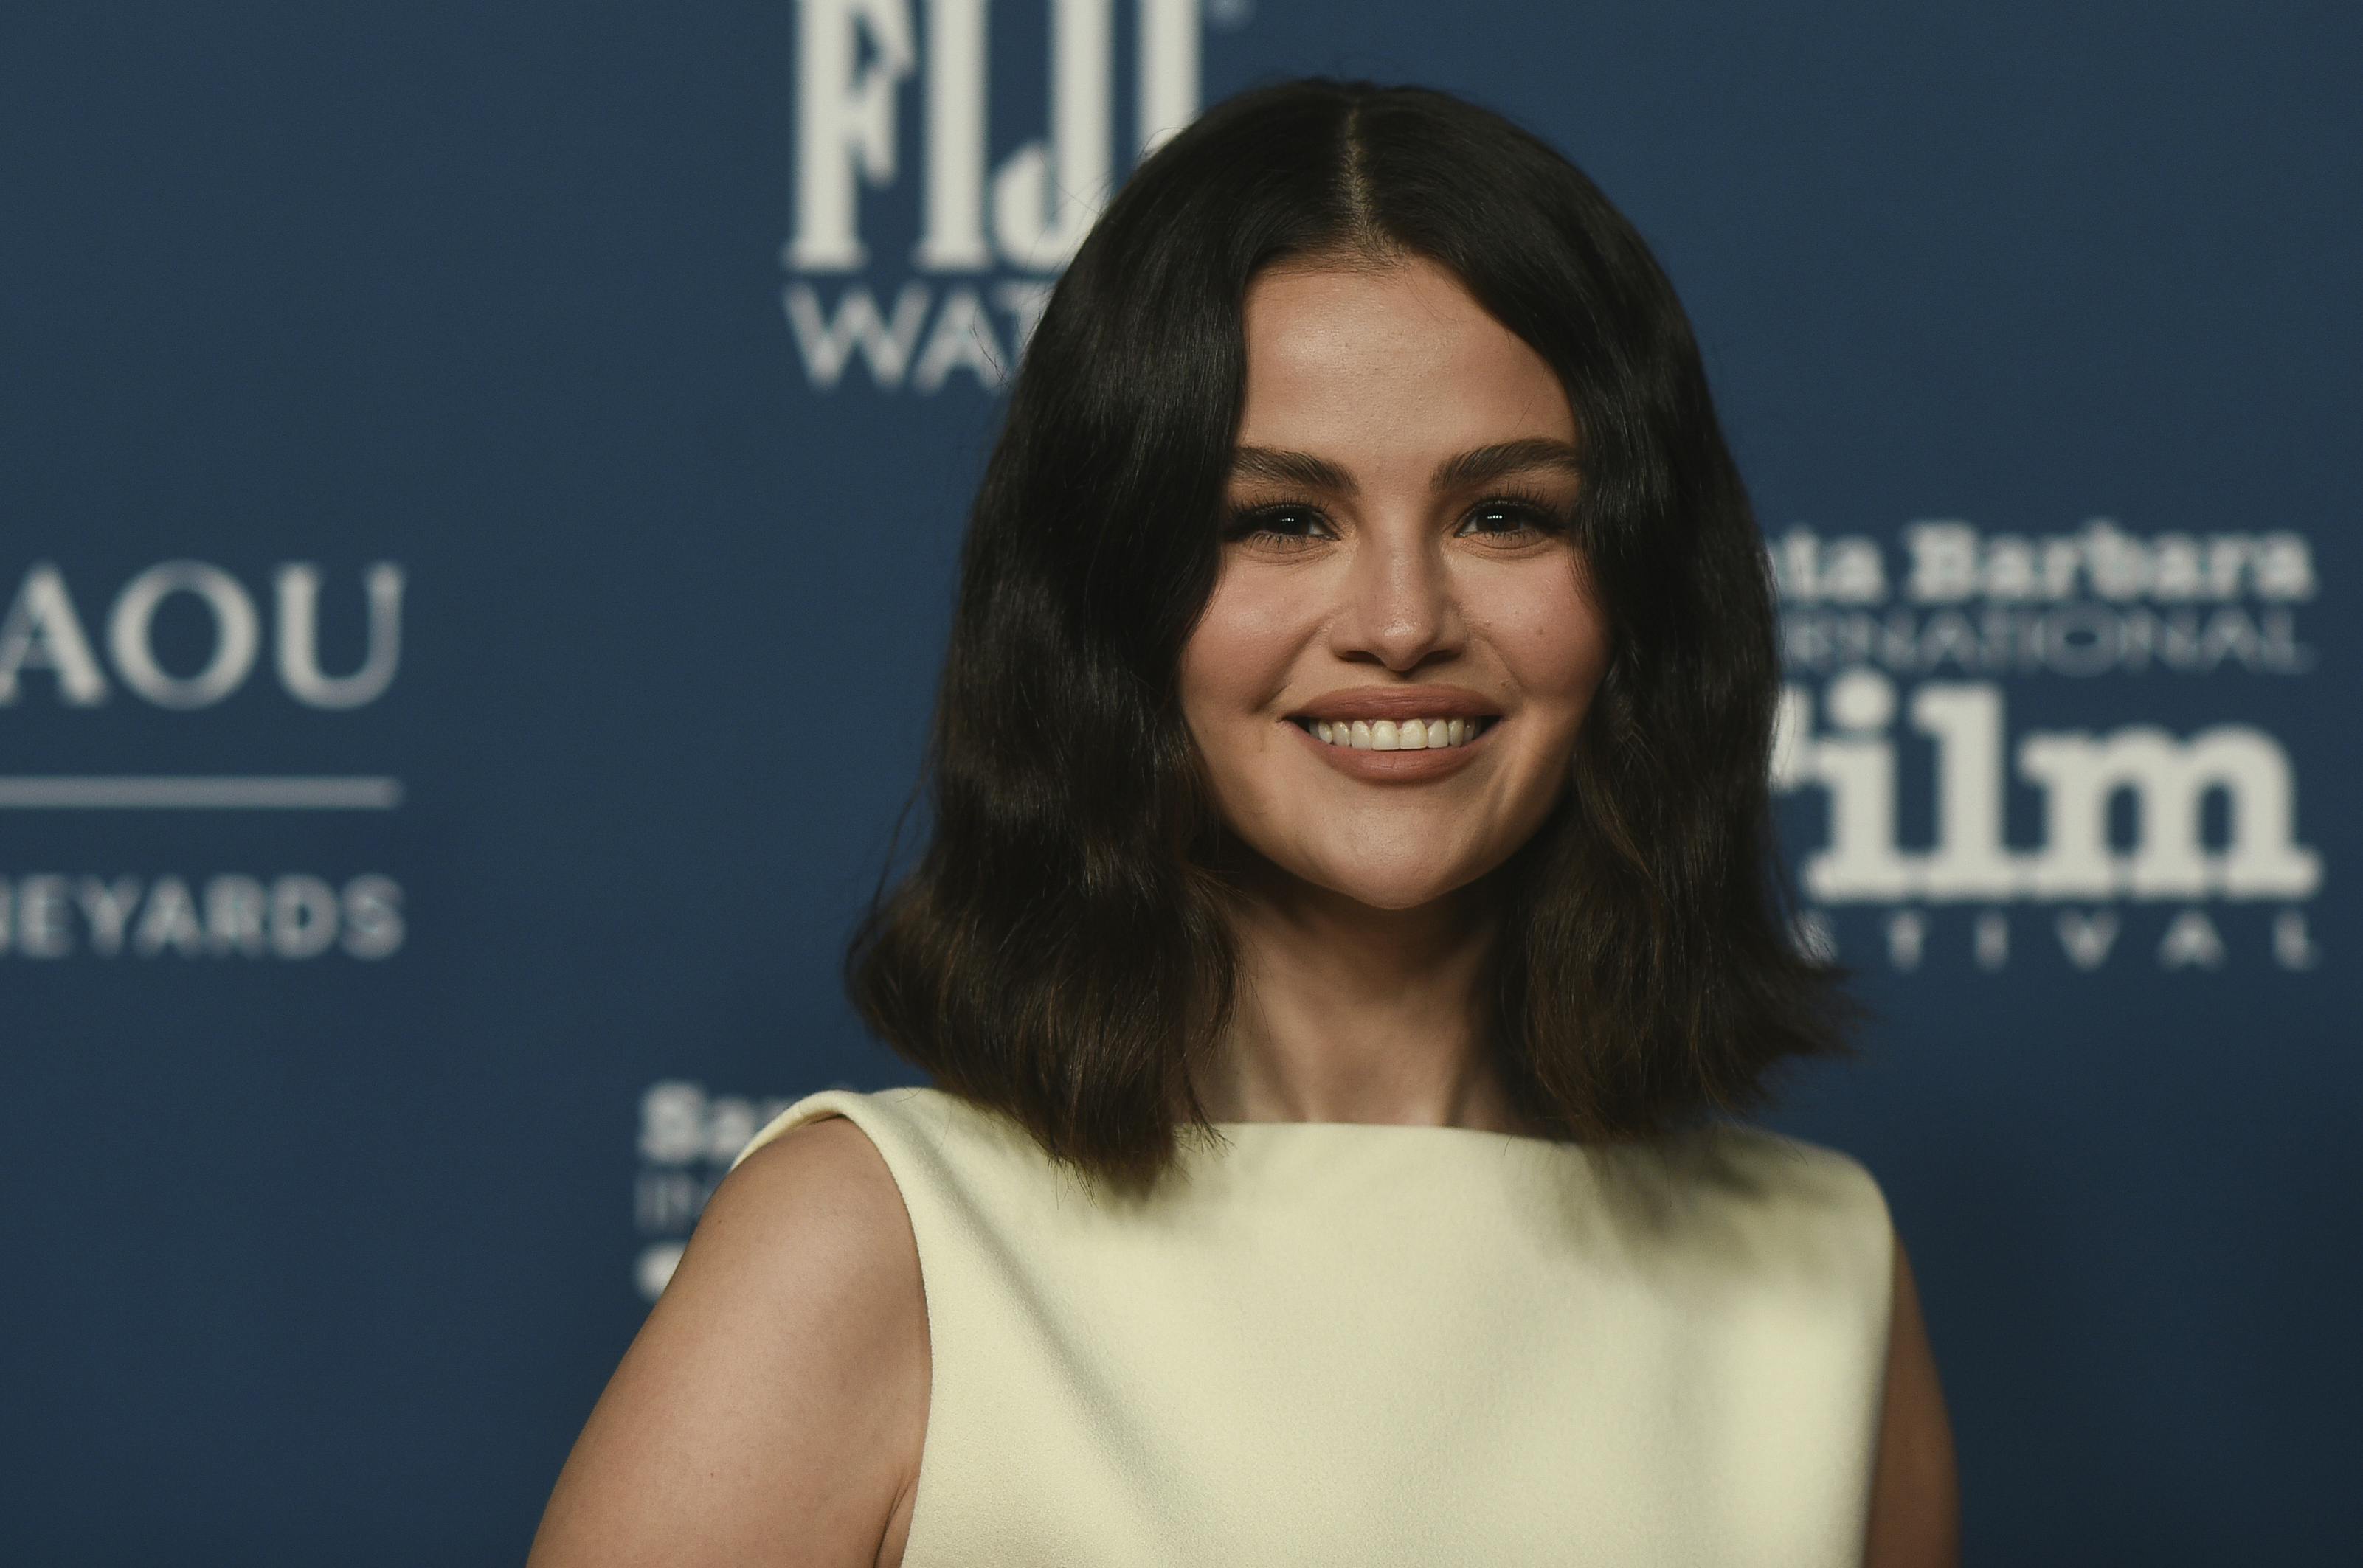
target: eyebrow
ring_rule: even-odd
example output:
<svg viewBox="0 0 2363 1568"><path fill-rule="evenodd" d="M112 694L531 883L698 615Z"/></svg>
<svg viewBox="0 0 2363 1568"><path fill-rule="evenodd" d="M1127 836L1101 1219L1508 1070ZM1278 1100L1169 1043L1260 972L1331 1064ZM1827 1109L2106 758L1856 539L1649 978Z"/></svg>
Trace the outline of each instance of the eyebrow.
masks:
<svg viewBox="0 0 2363 1568"><path fill-rule="evenodd" d="M1431 488L1437 491L1489 482L1512 473L1550 467L1580 474L1582 468L1578 447L1552 437L1527 437L1480 447L1447 458L1438 464L1431 478ZM1351 476L1340 466L1305 452L1258 447L1239 447L1235 452L1231 473L1239 478L1261 480L1350 495L1359 490Z"/></svg>

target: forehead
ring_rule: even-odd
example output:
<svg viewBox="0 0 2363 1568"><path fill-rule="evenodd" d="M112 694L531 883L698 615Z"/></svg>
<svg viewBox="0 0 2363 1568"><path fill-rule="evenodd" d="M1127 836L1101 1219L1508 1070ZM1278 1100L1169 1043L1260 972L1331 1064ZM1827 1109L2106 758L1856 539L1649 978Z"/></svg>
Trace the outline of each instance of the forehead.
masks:
<svg viewBox="0 0 2363 1568"><path fill-rule="evenodd" d="M1424 474L1436 455L1492 442L1536 436L1575 441L1574 416L1556 374L1537 352L1488 314L1448 270L1426 259L1413 258L1379 266L1299 262L1269 268L1251 281L1245 299L1246 392L1239 443L1318 452L1364 470L1397 468Z"/></svg>

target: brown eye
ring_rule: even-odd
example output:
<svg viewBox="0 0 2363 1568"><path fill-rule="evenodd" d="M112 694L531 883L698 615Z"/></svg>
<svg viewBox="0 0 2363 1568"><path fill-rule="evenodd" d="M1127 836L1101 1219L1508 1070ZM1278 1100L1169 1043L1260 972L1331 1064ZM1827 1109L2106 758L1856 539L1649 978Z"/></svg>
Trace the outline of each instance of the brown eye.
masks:
<svg viewBox="0 0 2363 1568"><path fill-rule="evenodd" d="M1286 503L1235 511L1227 536L1236 539L1254 539L1284 547L1310 544L1319 536L1313 530L1327 531L1327 524L1316 510L1301 504Z"/></svg>
<svg viewBox="0 0 2363 1568"><path fill-rule="evenodd" d="M1462 531L1486 536L1514 537L1530 533L1539 535L1558 531L1558 519L1548 512L1531 503L1518 501L1484 502L1471 511L1464 521Z"/></svg>

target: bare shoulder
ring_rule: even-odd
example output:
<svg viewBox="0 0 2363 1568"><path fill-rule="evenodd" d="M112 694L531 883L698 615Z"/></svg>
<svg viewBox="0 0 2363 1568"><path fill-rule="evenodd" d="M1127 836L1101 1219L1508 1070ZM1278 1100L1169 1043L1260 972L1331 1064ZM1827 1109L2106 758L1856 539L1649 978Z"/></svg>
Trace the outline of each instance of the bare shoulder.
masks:
<svg viewBox="0 0 2363 1568"><path fill-rule="evenodd" d="M635 1564L868 1564L897 1558L925 1424L928 1376L926 1328L918 1255L903 1199L883 1158L852 1121L832 1117L797 1126L744 1158L712 1196L674 1275L600 1399L559 1479L529 1560L535 1568Z"/></svg>
<svg viewBox="0 0 2363 1568"><path fill-rule="evenodd" d="M708 1270L724 1262L760 1268L768 1258L806 1284L882 1295L867 1305L887 1307L905 1284L915 1297L920 1277L915 1242L899 1190L882 1155L853 1121L834 1115L803 1124L750 1153L735 1167L708 1201L691 1245L706 1244Z"/></svg>
<svg viewBox="0 0 2363 1568"><path fill-rule="evenodd" d="M1893 1247L1893 1298L1879 1447L1867 1532L1866 1568L1957 1568L1960 1560L1958 1489L1954 1444L1939 1375L1909 1259L1900 1235Z"/></svg>

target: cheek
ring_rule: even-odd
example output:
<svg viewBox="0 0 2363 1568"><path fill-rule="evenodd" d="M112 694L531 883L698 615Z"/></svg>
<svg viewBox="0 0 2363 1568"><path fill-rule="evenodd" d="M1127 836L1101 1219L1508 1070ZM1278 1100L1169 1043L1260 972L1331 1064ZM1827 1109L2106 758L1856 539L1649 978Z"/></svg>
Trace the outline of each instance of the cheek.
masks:
<svg viewBox="0 0 2363 1568"><path fill-rule="evenodd" d="M1572 728L1589 705L1604 673L1610 650L1603 618L1573 580L1537 576L1514 591L1496 596L1489 626L1490 637L1508 665L1512 680L1527 700L1548 710Z"/></svg>
<svg viewBox="0 0 2363 1568"><path fill-rule="evenodd" d="M1292 657L1301 640L1284 595L1259 592L1229 581L1219 584L1185 647L1180 663L1182 708L1203 746L1214 745L1224 724L1256 716L1285 684Z"/></svg>

